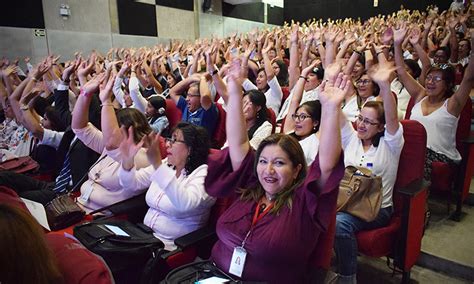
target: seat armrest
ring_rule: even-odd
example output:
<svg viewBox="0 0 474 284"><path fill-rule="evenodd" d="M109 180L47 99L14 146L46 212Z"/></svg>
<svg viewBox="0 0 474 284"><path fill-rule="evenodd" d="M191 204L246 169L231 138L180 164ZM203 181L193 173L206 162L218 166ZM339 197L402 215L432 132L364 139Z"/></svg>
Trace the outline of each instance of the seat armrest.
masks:
<svg viewBox="0 0 474 284"><path fill-rule="evenodd" d="M215 227L209 226L207 226L189 233L176 239L175 240L174 242L177 247L183 250L186 248L199 243L203 241L207 240L215 236Z"/></svg>
<svg viewBox="0 0 474 284"><path fill-rule="evenodd" d="M402 195L410 197L414 197L424 190L427 187L423 186L423 179L418 179L411 182L411 183L406 186L399 189L398 190L397 192Z"/></svg>

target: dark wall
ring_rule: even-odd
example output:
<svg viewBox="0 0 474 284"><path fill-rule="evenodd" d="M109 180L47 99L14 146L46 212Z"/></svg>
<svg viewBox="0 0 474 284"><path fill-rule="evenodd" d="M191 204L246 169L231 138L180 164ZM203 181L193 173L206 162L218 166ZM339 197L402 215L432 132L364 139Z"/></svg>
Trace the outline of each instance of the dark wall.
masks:
<svg viewBox="0 0 474 284"><path fill-rule="evenodd" d="M4 26L26 28L45 28L44 18L43 11L42 2L37 0L16 0L12 1L1 1L2 11L0 18L0 26ZM58 9L59 12L59 6Z"/></svg>
<svg viewBox="0 0 474 284"><path fill-rule="evenodd" d="M132 1L128 0L117 0L118 15L119 21L119 26L120 34L138 35L147 36L157 36L156 6Z"/></svg>
<svg viewBox="0 0 474 284"><path fill-rule="evenodd" d="M379 0L379 7L373 7L373 0L288 0L284 0L284 17L285 21L289 22L293 19L302 22L313 18L325 20L329 18L333 19L348 18L359 18L364 19L381 14L389 14L399 10L402 4L405 8L412 9L425 10L428 5L436 4L442 10L449 8L451 1L447 0L418 0L414 1L400 0Z"/></svg>
<svg viewBox="0 0 474 284"><path fill-rule="evenodd" d="M273 7L267 4L267 20L268 24L279 25L283 25L284 21L284 9L280 7L274 6Z"/></svg>
<svg viewBox="0 0 474 284"><path fill-rule="evenodd" d="M191 11L194 11L194 7L193 0L155 0L157 6L158 5L163 6L180 9Z"/></svg>
<svg viewBox="0 0 474 284"><path fill-rule="evenodd" d="M247 20L259 22L264 22L264 3L251 3L235 5L229 4L225 2L222 2L222 14L223 16L235 18Z"/></svg>

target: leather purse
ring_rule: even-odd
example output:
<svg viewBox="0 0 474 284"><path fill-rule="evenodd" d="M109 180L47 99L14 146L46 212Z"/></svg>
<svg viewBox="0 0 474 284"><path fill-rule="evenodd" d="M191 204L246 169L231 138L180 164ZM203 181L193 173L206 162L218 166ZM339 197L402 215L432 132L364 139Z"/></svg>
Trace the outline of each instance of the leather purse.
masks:
<svg viewBox="0 0 474 284"><path fill-rule="evenodd" d="M58 196L48 203L46 204L45 208L49 225L50 225L51 230L59 230L65 228L78 222L82 220L85 215L85 213L76 203L72 197L67 194L63 194Z"/></svg>
<svg viewBox="0 0 474 284"><path fill-rule="evenodd" d="M374 176L369 169L360 167L349 166L345 168L344 176L340 183L337 204L337 211L346 212L367 222L373 221L378 216L382 201L382 178L379 176Z"/></svg>
<svg viewBox="0 0 474 284"><path fill-rule="evenodd" d="M18 157L10 159L0 163L0 171L11 171L19 174L23 174L32 173L38 170L39 166L39 164L33 159L29 156L26 156L22 157Z"/></svg>

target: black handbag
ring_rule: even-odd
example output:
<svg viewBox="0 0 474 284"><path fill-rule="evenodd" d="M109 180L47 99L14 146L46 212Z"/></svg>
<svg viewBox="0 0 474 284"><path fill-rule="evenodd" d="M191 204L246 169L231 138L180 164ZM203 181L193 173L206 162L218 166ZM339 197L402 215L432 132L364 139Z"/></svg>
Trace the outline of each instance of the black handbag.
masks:
<svg viewBox="0 0 474 284"><path fill-rule="evenodd" d="M125 220L100 219L87 223L82 224L75 227L73 232L75 237L89 250L101 256L110 268L116 280L124 283L132 281L135 282L139 279L147 261L158 251L165 247L163 242L157 238L153 236L153 231L148 227L142 224L135 224Z"/></svg>
<svg viewBox="0 0 474 284"><path fill-rule="evenodd" d="M212 261L208 260L194 262L177 268L176 268L169 272L164 281L160 282L163 284L192 284L197 283L201 280L209 278L214 277L225 279L225 283L243 283L242 281L236 280L226 273L217 267Z"/></svg>
<svg viewBox="0 0 474 284"><path fill-rule="evenodd" d="M58 196L45 205L45 209L49 225L52 230L59 230L65 228L82 220L85 215L85 213L76 203L71 196L67 194L63 194Z"/></svg>

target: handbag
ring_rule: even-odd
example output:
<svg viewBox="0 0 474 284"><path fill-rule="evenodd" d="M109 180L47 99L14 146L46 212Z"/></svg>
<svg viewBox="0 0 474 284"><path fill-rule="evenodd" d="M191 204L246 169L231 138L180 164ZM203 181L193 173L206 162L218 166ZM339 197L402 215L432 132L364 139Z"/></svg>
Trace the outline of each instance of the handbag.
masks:
<svg viewBox="0 0 474 284"><path fill-rule="evenodd" d="M164 248L164 243L153 235L153 230L143 224L135 224L126 220L99 219L94 221L75 226L73 230L74 235L86 248L102 257L112 271L114 278L122 283L132 283L137 281L142 273L147 261Z"/></svg>
<svg viewBox="0 0 474 284"><path fill-rule="evenodd" d="M220 269L210 260L206 260L202 261L198 261L185 265L179 267L174 269L168 273L164 281L160 283L173 284L188 284L201 283L198 281L201 281L212 277L216 277L224 279L220 282L213 282L216 283L243 283L242 281L236 280Z"/></svg>
<svg viewBox="0 0 474 284"><path fill-rule="evenodd" d="M29 156L25 156L21 157L18 157L10 159L0 163L0 171L11 171L19 174L23 174L32 173L37 171L39 167L39 164L33 159Z"/></svg>
<svg viewBox="0 0 474 284"><path fill-rule="evenodd" d="M52 230L59 230L65 228L82 220L85 215L84 210L78 206L72 197L68 194L63 194L58 196L45 205L45 209L49 225Z"/></svg>
<svg viewBox="0 0 474 284"><path fill-rule="evenodd" d="M379 176L374 176L370 170L365 168L359 167L349 166L345 168L344 176L340 183L337 204L337 211L346 212L367 222L373 221L378 216L382 201L382 178Z"/></svg>

